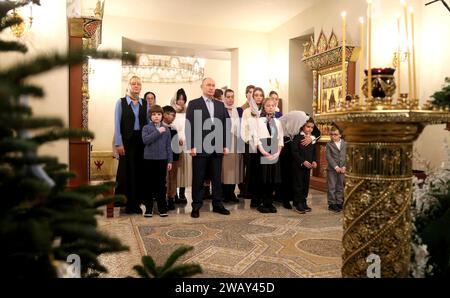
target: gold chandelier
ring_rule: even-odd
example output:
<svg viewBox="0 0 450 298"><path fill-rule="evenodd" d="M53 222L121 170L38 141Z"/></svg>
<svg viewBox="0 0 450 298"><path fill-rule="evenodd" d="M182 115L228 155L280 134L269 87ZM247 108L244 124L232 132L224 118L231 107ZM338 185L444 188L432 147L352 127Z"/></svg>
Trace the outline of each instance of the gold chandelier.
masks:
<svg viewBox="0 0 450 298"><path fill-rule="evenodd" d="M137 60L137 64L123 64L122 68L123 80L127 80L133 75L137 75L141 78L143 82L154 83L172 83L193 82L202 80L204 76L204 71L205 61L202 59L191 57L171 56L143 54L136 54Z"/></svg>

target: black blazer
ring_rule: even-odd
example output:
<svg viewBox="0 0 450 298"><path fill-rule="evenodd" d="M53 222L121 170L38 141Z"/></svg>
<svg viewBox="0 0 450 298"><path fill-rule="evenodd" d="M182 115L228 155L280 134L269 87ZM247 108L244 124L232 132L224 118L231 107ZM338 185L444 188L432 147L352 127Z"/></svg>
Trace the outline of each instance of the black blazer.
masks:
<svg viewBox="0 0 450 298"><path fill-rule="evenodd" d="M225 119L229 119L229 115L223 103L213 99L214 107L214 121L212 126L208 125L204 126L206 121L211 121L208 109L204 100L202 97L196 99L189 101L186 114L186 129L185 127L187 149L190 150L195 147L197 150L197 155L204 156L214 153L223 154L223 148L229 148L228 144L231 144L231 136L230 129L227 129L227 122L232 123ZM194 115L200 115L201 119L197 119L197 124L194 118ZM213 149L209 146L205 148L205 144L213 144ZM212 135L208 136L208 135L213 133L214 137ZM205 138L208 137L204 144Z"/></svg>
<svg viewBox="0 0 450 298"><path fill-rule="evenodd" d="M316 161L316 155L315 144L309 144L306 146L302 146L301 142L305 137L299 133L299 134L296 135L291 143L292 156L294 160L294 165L303 170L309 170L308 168L303 165L303 163L305 160L311 163Z"/></svg>

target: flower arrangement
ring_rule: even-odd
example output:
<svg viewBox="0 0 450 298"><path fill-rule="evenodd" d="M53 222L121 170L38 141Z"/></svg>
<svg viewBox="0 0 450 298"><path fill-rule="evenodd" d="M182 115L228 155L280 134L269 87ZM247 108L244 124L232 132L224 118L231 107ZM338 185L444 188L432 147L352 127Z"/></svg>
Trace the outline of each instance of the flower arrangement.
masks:
<svg viewBox="0 0 450 298"><path fill-rule="evenodd" d="M450 148L446 142L444 146L446 154L446 158L438 169L430 171L425 181L420 180L416 178L413 179L413 199L411 212L412 220L412 240L411 263L410 269L412 277L450 277L450 234L449 230L450 224Z"/></svg>

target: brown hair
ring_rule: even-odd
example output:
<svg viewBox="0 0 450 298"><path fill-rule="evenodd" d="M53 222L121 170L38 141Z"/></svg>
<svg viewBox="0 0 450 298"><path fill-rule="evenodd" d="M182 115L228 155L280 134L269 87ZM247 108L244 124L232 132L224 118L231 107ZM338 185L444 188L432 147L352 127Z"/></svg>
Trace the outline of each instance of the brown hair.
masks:
<svg viewBox="0 0 450 298"><path fill-rule="evenodd" d="M226 98L227 93L233 93L234 95L234 91L231 89L226 89L224 93L224 94Z"/></svg>
<svg viewBox="0 0 450 298"><path fill-rule="evenodd" d="M250 89L255 89L255 86L253 85L248 85L246 88L246 93L247 95L250 91Z"/></svg>
<svg viewBox="0 0 450 298"><path fill-rule="evenodd" d="M265 98L265 94L263 89L259 87L255 87L253 92L253 96L256 91L261 91L262 93L263 98Z"/></svg>
<svg viewBox="0 0 450 298"><path fill-rule="evenodd" d="M163 110L161 106L157 105L154 105L150 107L149 114L151 115L153 113L159 113L163 114Z"/></svg>
<svg viewBox="0 0 450 298"><path fill-rule="evenodd" d="M223 91L220 89L215 89L214 96L215 99L221 100L222 94L223 96Z"/></svg>
<svg viewBox="0 0 450 298"><path fill-rule="evenodd" d="M313 123L315 125L314 119L311 117L306 121L305 126L306 124L307 123Z"/></svg>
<svg viewBox="0 0 450 298"><path fill-rule="evenodd" d="M338 131L340 135L341 132L339 128L335 126L333 126L330 128L330 132L333 132Z"/></svg>

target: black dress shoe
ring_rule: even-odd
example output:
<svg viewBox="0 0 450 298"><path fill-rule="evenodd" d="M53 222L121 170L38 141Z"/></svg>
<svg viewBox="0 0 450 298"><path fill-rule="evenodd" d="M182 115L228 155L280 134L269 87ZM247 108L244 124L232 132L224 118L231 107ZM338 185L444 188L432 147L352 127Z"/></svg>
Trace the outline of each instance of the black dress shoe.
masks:
<svg viewBox="0 0 450 298"><path fill-rule="evenodd" d="M310 212L313 210L306 204L308 203L304 202L303 205L306 212Z"/></svg>
<svg viewBox="0 0 450 298"><path fill-rule="evenodd" d="M328 210L335 213L339 213L341 210L338 208L337 204L331 204L328 206Z"/></svg>
<svg viewBox="0 0 450 298"><path fill-rule="evenodd" d="M238 203L240 202L238 198L237 198L235 194L233 194L229 197L229 201L234 203Z"/></svg>
<svg viewBox="0 0 450 298"><path fill-rule="evenodd" d="M200 209L193 209L191 212L191 217L194 218L199 218L200 215L199 210Z"/></svg>
<svg viewBox="0 0 450 298"><path fill-rule="evenodd" d="M217 206L219 207L213 207L213 212L225 215L229 215L230 213L230 211L226 209L226 208L222 206Z"/></svg>
<svg viewBox="0 0 450 298"><path fill-rule="evenodd" d="M250 205L251 208L257 208L260 204L260 200L256 199L252 199Z"/></svg>
<svg viewBox="0 0 450 298"><path fill-rule="evenodd" d="M293 208L291 204L289 203L291 202L285 201L283 203L283 207L287 209L292 209Z"/></svg>
<svg viewBox="0 0 450 298"><path fill-rule="evenodd" d="M270 208L262 205L261 205L257 207L257 210L261 213L271 213Z"/></svg>
<svg viewBox="0 0 450 298"><path fill-rule="evenodd" d="M176 208L174 202L174 198L169 198L167 202L168 210L175 210Z"/></svg>
<svg viewBox="0 0 450 298"><path fill-rule="evenodd" d="M125 213L128 214L142 214L143 212L141 208L139 207L126 207L125 209Z"/></svg>

